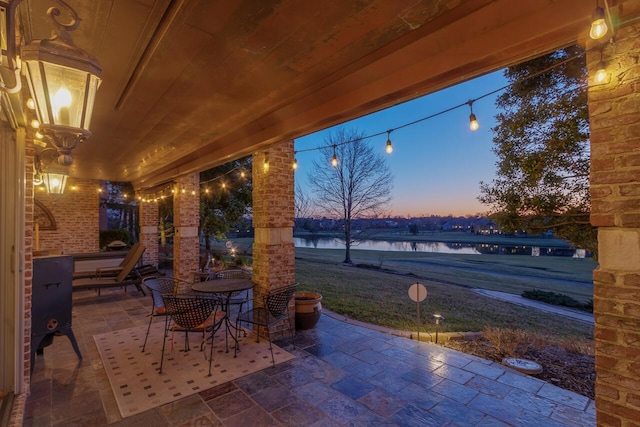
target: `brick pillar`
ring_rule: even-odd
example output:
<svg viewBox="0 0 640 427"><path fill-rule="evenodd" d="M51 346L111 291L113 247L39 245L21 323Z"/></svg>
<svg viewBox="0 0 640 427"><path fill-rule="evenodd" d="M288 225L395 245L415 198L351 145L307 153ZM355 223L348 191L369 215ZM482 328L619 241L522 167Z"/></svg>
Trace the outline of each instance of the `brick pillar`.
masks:
<svg viewBox="0 0 640 427"><path fill-rule="evenodd" d="M143 263L158 266L158 234L159 212L158 202L152 201L142 201L139 205L140 235L140 243L146 247L146 249L143 255Z"/></svg>
<svg viewBox="0 0 640 427"><path fill-rule="evenodd" d="M292 167L294 152L293 140L271 145L268 149L254 153L252 167L253 199L253 225L256 232L253 247L253 279L256 284L254 291L254 300L256 304L261 304L263 296L271 290L294 283L295 275L293 234L294 212L294 177ZM288 332L288 326L284 322L273 329L275 337ZM263 166L265 159L269 161L269 170L265 171ZM294 317L292 302L291 309L292 324Z"/></svg>
<svg viewBox="0 0 640 427"><path fill-rule="evenodd" d="M640 417L640 60L640 22L636 22L616 30L616 45L603 43L603 55L610 77L609 82L600 86L591 84L588 92L591 134L591 188L592 206L591 223L598 228L599 266L594 273L594 297L596 372L596 400L597 422L599 426L636 426ZM593 49L588 56L589 72L593 74L600 59L600 51Z"/></svg>
<svg viewBox="0 0 640 427"><path fill-rule="evenodd" d="M177 179L174 186L175 191L173 199L174 207L174 226L175 230L173 251L174 257L173 270L174 277L185 280L192 281L193 277L193 272L197 270L199 263L199 240L198 233L200 200L199 193L199 174L196 173Z"/></svg>

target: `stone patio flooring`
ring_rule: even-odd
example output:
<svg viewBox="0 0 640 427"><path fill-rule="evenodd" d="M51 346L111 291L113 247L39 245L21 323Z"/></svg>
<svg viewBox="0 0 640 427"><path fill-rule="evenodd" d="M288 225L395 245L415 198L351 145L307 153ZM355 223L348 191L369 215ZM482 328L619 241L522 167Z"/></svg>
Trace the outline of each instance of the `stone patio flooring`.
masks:
<svg viewBox="0 0 640 427"><path fill-rule="evenodd" d="M151 301L130 287L126 293L119 289L103 291L101 297L92 291L74 293L73 329L84 358L80 364L66 337L55 337L54 342L36 360L24 421L24 426L97 426L102 425L155 427L166 426L351 426L395 425L406 426L595 426L594 401L492 362L432 344L419 342L339 321L323 314L315 329L298 332L295 349L286 341L277 344L296 355L296 359L180 400L125 419L121 418L92 337L96 334L146 324Z"/></svg>

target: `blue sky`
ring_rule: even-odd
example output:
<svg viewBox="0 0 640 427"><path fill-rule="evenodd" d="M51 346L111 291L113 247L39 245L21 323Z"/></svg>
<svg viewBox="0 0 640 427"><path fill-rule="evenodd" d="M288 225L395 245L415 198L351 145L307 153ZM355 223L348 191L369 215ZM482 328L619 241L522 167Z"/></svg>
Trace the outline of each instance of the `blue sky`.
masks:
<svg viewBox="0 0 640 427"><path fill-rule="evenodd" d="M469 129L469 107L465 106L391 133L394 152L387 156L389 166L395 177L391 214L401 216L446 215L463 215L487 212L488 208L477 200L480 181L490 182L495 176L496 158L492 151L492 128L495 124L495 99L501 92L473 102L473 110L481 127L475 133ZM484 95L507 85L501 70L403 104L345 123L340 126L355 127L370 136L440 112ZM307 175L312 171L312 160L319 157L319 151L297 153L298 168L295 179L305 192L310 194ZM295 150L302 150L326 145L325 138L335 128L329 128L295 140ZM386 134L371 139L370 143L385 153Z"/></svg>

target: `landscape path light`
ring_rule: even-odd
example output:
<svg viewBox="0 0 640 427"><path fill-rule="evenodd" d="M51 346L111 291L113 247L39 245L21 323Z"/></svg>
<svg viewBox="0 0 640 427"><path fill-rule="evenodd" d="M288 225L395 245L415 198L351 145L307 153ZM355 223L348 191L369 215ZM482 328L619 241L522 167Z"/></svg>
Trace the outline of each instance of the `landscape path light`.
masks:
<svg viewBox="0 0 640 427"><path fill-rule="evenodd" d="M438 335L439 325L445 320L443 316L439 314L434 314L433 317L435 321L435 325L436 335L435 343L438 343Z"/></svg>

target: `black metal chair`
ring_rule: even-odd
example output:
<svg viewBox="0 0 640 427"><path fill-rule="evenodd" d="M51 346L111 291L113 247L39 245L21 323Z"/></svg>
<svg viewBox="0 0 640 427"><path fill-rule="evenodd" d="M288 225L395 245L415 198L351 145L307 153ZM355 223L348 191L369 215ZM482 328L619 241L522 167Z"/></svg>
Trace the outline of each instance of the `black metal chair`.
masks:
<svg viewBox="0 0 640 427"><path fill-rule="evenodd" d="M290 302L293 297L297 283L272 291L263 298L263 307L255 307L250 310L239 313L236 322L236 330L241 322L255 325L257 328L256 333L258 343L260 335L260 327L266 327L273 364L275 367L275 359L273 353L270 331L271 326L286 318L289 323L289 328L293 344L295 349L295 339L292 327L289 311L289 306ZM237 352L237 345L235 350Z"/></svg>
<svg viewBox="0 0 640 427"><path fill-rule="evenodd" d="M165 308L162 296L164 294L191 294L191 285L189 282L175 278L167 277L147 277L142 280L142 284L148 289L152 299L152 307L151 312L148 316L149 318L149 322L142 349L143 353L145 350L152 322L155 317L166 317L168 314Z"/></svg>
<svg viewBox="0 0 640 427"><path fill-rule="evenodd" d="M161 361L159 373L162 374L164 355L166 344L166 340L169 331L185 331L185 344L184 351L190 351L189 338L189 332L203 332L203 341L200 346L201 352L206 346L206 342L211 338L211 343L208 360L209 362L209 371L208 376L211 376L211 366L213 355L213 351L215 332L220 328L224 321L226 314L222 309L222 304L218 299L189 295L181 295L163 294L162 297L167 315L165 318L165 332L163 341ZM206 338L206 333L210 333L210 338Z"/></svg>

